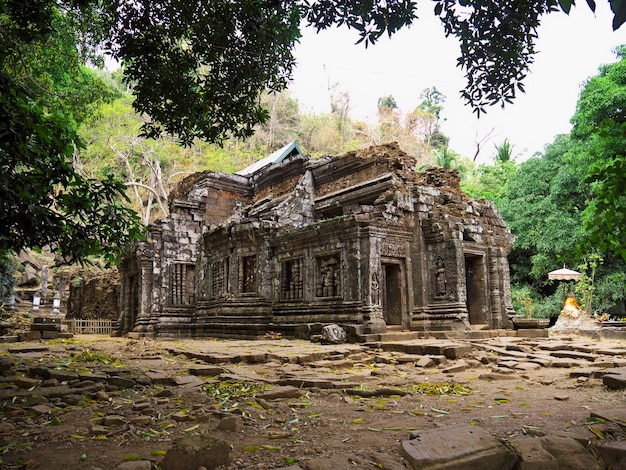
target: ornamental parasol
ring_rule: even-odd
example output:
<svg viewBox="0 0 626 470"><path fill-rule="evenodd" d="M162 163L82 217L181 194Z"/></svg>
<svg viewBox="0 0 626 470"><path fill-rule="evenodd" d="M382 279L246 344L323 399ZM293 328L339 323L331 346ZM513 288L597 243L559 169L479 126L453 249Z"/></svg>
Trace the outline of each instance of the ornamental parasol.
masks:
<svg viewBox="0 0 626 470"><path fill-rule="evenodd" d="M575 271L568 269L565 268L553 271L548 273L548 278L554 280L564 281L571 280L580 280L581 276L580 272Z"/></svg>
<svg viewBox="0 0 626 470"><path fill-rule="evenodd" d="M558 270L552 271L548 273L548 278L552 280L565 281L580 280L582 274L579 272L564 268ZM563 283L563 298L565 299L567 298L566 287L566 283Z"/></svg>

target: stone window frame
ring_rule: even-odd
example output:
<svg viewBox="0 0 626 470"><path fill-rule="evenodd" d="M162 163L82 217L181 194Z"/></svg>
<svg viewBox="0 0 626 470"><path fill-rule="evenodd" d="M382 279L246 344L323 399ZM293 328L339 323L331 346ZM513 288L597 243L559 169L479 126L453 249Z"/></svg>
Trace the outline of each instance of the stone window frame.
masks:
<svg viewBox="0 0 626 470"><path fill-rule="evenodd" d="M315 283L314 294L315 298L319 299L340 298L342 294L342 261L341 252L331 252L329 253L319 253L315 255ZM329 295L324 295L323 291L324 287L322 277L322 265L323 260L327 260L331 258L336 258L337 260L336 264L337 266L335 279L332 293Z"/></svg>
<svg viewBox="0 0 626 470"><path fill-rule="evenodd" d="M243 254L238 257L238 277L237 281L238 291L241 294L257 294L259 286L258 257L256 254ZM246 261L253 259L254 266L253 269L253 280L250 286L248 283L248 276L246 276Z"/></svg>
<svg viewBox="0 0 626 470"><path fill-rule="evenodd" d="M230 256L225 256L220 258L214 258L209 264L209 298L214 299L224 297L228 294L229 288L229 274L230 268L229 264L230 260Z"/></svg>
<svg viewBox="0 0 626 470"><path fill-rule="evenodd" d="M177 261L170 264L169 287L170 294L169 297L169 302L171 306L187 306L195 304L195 264L183 261Z"/></svg>
<svg viewBox="0 0 626 470"><path fill-rule="evenodd" d="M300 256L281 260L280 281L280 299L284 301L303 301L305 297L304 287L305 285L305 256ZM293 279L295 273L296 279Z"/></svg>

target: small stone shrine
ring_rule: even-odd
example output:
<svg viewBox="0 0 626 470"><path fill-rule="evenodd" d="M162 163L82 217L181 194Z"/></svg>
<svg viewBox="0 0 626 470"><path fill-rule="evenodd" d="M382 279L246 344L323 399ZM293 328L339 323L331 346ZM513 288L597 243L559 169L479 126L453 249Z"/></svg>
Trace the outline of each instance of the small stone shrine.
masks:
<svg viewBox="0 0 626 470"><path fill-rule="evenodd" d="M121 288L120 334L157 337L262 337L268 333L307 338L331 323L341 325L351 337L394 329L432 331L509 328L512 309L507 256L515 240L491 202L469 198L460 190L458 172L435 167L420 173L413 158L401 151L395 143L317 159L302 154L295 142L236 174L205 172L192 175L181 182L170 196L170 216L149 226L148 240L140 243L120 266Z"/></svg>

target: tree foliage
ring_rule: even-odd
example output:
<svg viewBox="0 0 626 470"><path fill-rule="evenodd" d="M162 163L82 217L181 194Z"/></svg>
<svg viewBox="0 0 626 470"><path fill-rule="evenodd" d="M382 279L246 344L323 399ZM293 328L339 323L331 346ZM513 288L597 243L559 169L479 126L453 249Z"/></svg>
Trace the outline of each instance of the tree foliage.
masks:
<svg viewBox="0 0 626 470"><path fill-rule="evenodd" d="M527 281L540 282L546 279L547 273L563 263L574 266L577 259L576 248L583 236L581 224L581 215L584 208L587 194L587 187L581 177L579 167L569 164L568 157L574 146L568 136L560 136L554 143L547 147L544 156L532 158L519 165L518 169L511 177L499 205L500 212L517 238L513 255L517 258L518 274Z"/></svg>
<svg viewBox="0 0 626 470"><path fill-rule="evenodd" d="M572 122L574 126L570 135L559 136L545 150L544 154L521 163L510 177L500 195L487 195L495 202L517 240L509 258L513 273L512 280L520 286L527 285L535 294L552 298L556 286L547 281L547 273L563 264L583 272L583 280L578 287L581 302L600 313L611 312L622 316L625 312L624 278L626 253L625 237L626 229L626 200L622 190L626 184L626 168L623 163L626 152L626 71L625 48L621 47L617 50L619 61L600 68L598 75L590 79L583 87ZM511 163L511 148L498 149L495 169Z"/></svg>
<svg viewBox="0 0 626 470"><path fill-rule="evenodd" d="M109 179L99 181L81 176L72 166L73 152L81 147L76 127L104 99L111 95L95 75L81 66L81 58L74 35L76 25L70 12L62 15L54 4L14 2L5 2L0 9L0 183L3 193L0 203L0 254L27 248L54 247L69 260L80 260L95 254L113 258L123 249L123 244L140 233L135 214L119 201L124 195L124 187L120 182Z"/></svg>
<svg viewBox="0 0 626 470"><path fill-rule="evenodd" d="M267 111L258 100L263 90L280 91L286 87L295 65L292 51L299 38L301 25L309 25L319 30L342 25L357 31L358 43L373 44L385 34L390 36L417 20L417 2L408 0L319 0L217 0L209 2L197 2L185 0L157 0L149 2L130 2L119 0L101 0L64 1L43 0L30 3L27 18L39 28L45 29L51 12L59 5L77 17L75 30L87 45L101 44L125 65L126 78L134 83L135 108L151 117L143 128L149 136L156 136L163 130L175 135L188 145L197 137L219 143L230 135L246 137L251 135L255 125L268 119ZM509 103L518 91L523 91L523 82L535 53L534 45L540 20L547 14L559 10L569 12L573 2L569 0L435 0L434 11L440 18L446 34L458 38L461 46L458 64L466 73L467 85L461 93L476 112L483 113L489 105ZM614 28L619 27L623 21L624 7L621 0L609 0L615 14ZM595 10L595 2L588 0L589 7Z"/></svg>
<svg viewBox="0 0 626 470"><path fill-rule="evenodd" d="M583 223L586 234L586 240L582 247L584 252L593 247L618 253L626 260L626 195L623 190L626 185L626 46L622 46L616 51L619 59L616 63L601 67L599 74L588 81L582 90L573 119L572 137L581 145L574 162L585 169L584 178L590 189L590 198L583 214Z"/></svg>
<svg viewBox="0 0 626 470"><path fill-rule="evenodd" d="M388 96L383 96L378 98L377 105L379 112L385 112L380 109L386 108L392 110L396 109L398 108L397 103L395 99L392 95L386 95Z"/></svg>
<svg viewBox="0 0 626 470"><path fill-rule="evenodd" d="M441 17L446 35L456 37L460 43L461 54L457 63L466 72L467 84L461 95L478 115L486 111L488 105L511 103L518 92L524 92L523 82L534 60L537 31L543 16L560 10L568 13L574 4L574 0L435 0L435 14ZM609 0L614 15L613 28L618 29L626 19L626 3L621 0ZM588 6L595 12L595 0L587 0Z"/></svg>
<svg viewBox="0 0 626 470"><path fill-rule="evenodd" d="M501 162L497 161L493 164L483 164L474 169L472 175L464 181L462 181L462 186L465 192L472 197L480 199L486 199L492 201L498 205L502 200L507 190L508 186L510 180L517 171L517 165L512 161Z"/></svg>

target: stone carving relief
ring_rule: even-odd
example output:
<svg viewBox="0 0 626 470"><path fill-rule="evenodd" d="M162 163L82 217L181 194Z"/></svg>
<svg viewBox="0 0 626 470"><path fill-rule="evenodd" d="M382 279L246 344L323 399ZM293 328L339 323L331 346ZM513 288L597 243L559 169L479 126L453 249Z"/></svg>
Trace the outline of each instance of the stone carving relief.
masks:
<svg viewBox="0 0 626 470"><path fill-rule="evenodd" d="M193 303L194 299L195 269L195 266L184 263L173 263L171 269L170 285L171 299L171 304L175 306L189 305Z"/></svg>
<svg viewBox="0 0 626 470"><path fill-rule="evenodd" d="M436 262L435 269L436 291L436 297L445 297L447 294L447 283L445 261L441 256L438 256Z"/></svg>
<svg viewBox="0 0 626 470"><path fill-rule="evenodd" d="M287 300L296 299L303 299L303 260L301 257L300 259L290 260L283 263L282 275L281 296L282 298Z"/></svg>
<svg viewBox="0 0 626 470"><path fill-rule="evenodd" d="M396 241L383 240L381 248L381 252L382 256L398 258L406 257L406 247L404 243Z"/></svg>
<svg viewBox="0 0 626 470"><path fill-rule="evenodd" d="M338 256L327 256L329 257L317 258L318 266L318 278L316 288L316 297L332 297L340 295L340 264Z"/></svg>
<svg viewBox="0 0 626 470"><path fill-rule="evenodd" d="M239 291L242 293L253 293L257 291L256 272L256 256L246 256L240 258L238 278Z"/></svg>
<svg viewBox="0 0 626 470"><path fill-rule="evenodd" d="M213 262L211 266L211 294L212 298L216 298L227 295L228 264L228 258Z"/></svg>
<svg viewBox="0 0 626 470"><path fill-rule="evenodd" d="M370 290L371 294L371 303L374 305L380 305L380 286L377 272L372 273Z"/></svg>

